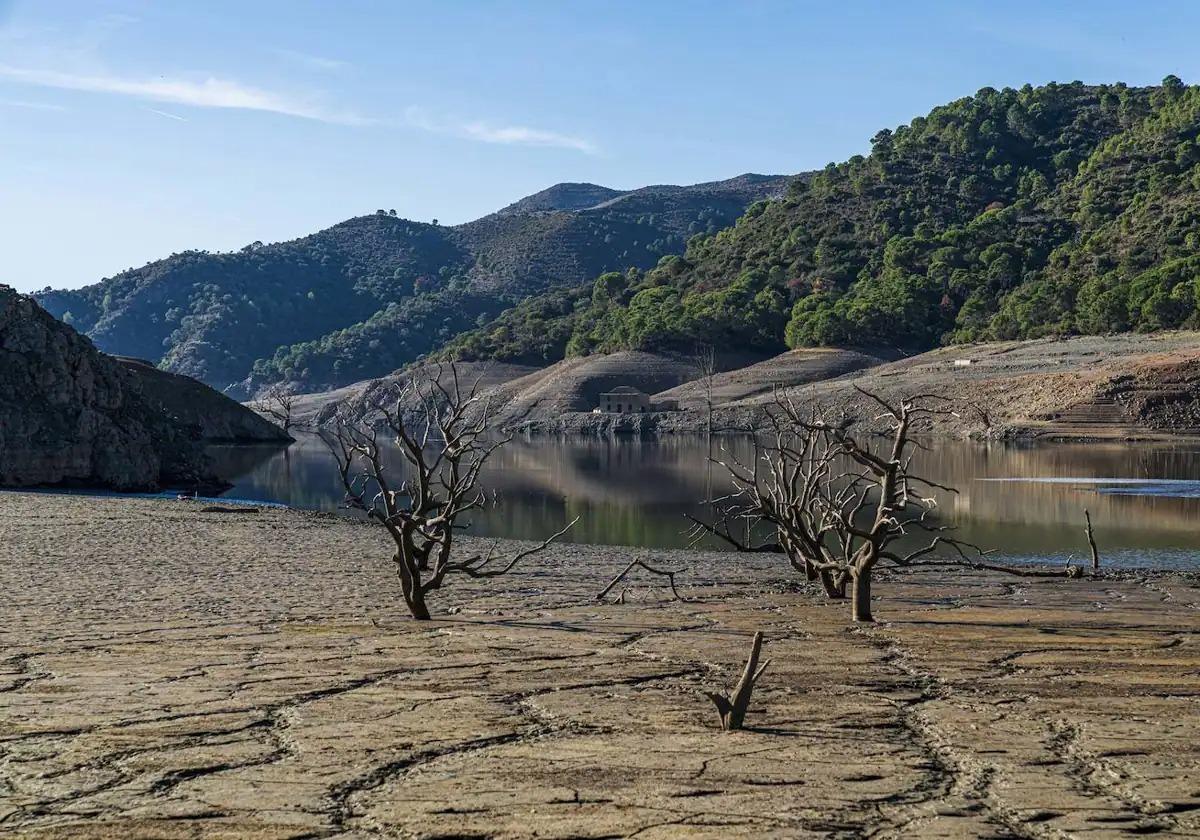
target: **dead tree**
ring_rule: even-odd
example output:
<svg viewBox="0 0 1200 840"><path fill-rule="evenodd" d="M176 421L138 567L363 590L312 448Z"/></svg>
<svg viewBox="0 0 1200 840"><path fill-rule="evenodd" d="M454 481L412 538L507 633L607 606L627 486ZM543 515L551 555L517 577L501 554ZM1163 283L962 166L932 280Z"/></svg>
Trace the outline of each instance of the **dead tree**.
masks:
<svg viewBox="0 0 1200 840"><path fill-rule="evenodd" d="M406 605L414 619L430 619L426 598L455 575L490 579L510 572L523 559L543 550L575 524L576 519L538 545L499 558L495 553L497 542L486 553L453 559L455 533L469 526L460 520L489 503L479 481L487 460L512 438L497 434L491 403L479 394L478 381L465 388L455 365L424 367L400 383L390 406L379 396L366 414L344 418L321 434L336 459L348 506L364 512L368 518L383 525L395 543L393 558ZM402 462L398 471L386 462L393 446Z"/></svg>
<svg viewBox="0 0 1200 840"><path fill-rule="evenodd" d="M1086 524L1085 531L1086 536L1089 546L1092 571L1094 575L1098 575L1100 570L1100 558L1096 542L1094 536L1092 524L1089 510L1084 510Z"/></svg>
<svg viewBox="0 0 1200 840"><path fill-rule="evenodd" d="M271 386L250 404L251 409L257 413L271 420L281 427L286 434L295 428L301 425L295 417L297 397L286 390L282 383Z"/></svg>
<svg viewBox="0 0 1200 840"><path fill-rule="evenodd" d="M763 641L763 633L759 631L754 635L750 654L740 679L730 696L712 692L703 692L716 705L720 719L722 731L741 730L755 684L770 663L770 659L759 668L758 663Z"/></svg>
<svg viewBox="0 0 1200 840"><path fill-rule="evenodd" d="M723 521L703 528L729 541L739 543L728 523L736 520L745 523L748 534L759 522L773 527L779 544L792 566L812 580L819 580L828 596L841 599L850 588L852 620L872 622L871 589L873 572L881 562L904 567L929 559L942 548L949 551L953 563L970 564L968 553L981 551L946 534L949 528L930 522L936 504L933 491L957 492L911 470L912 426L920 417L954 413L942 397L921 394L892 404L866 391L861 392L882 410L860 437L851 431L852 422L844 417L835 421L825 418L818 407L802 408L780 393L767 411L767 434L754 436L752 456L747 463L726 452L717 461L727 470L735 490L725 500ZM931 540L915 550L901 551L900 543L924 532Z"/></svg>
<svg viewBox="0 0 1200 840"><path fill-rule="evenodd" d="M698 345L692 357L692 364L699 375L697 381L701 387L705 404L706 416L706 431L710 440L713 432L714 388L717 369L717 362L715 348L708 344Z"/></svg>

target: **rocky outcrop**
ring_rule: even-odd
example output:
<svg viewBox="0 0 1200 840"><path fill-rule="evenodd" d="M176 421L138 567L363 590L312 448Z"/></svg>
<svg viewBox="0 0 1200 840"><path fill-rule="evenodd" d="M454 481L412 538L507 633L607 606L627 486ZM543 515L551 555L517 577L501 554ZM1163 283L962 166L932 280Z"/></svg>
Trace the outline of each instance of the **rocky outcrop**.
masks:
<svg viewBox="0 0 1200 840"><path fill-rule="evenodd" d="M51 485L90 486L126 490L215 484L202 451L199 429L177 418L144 392L138 377L115 360L97 351L91 342L41 309L32 299L0 285L0 486L32 486Z"/></svg>
<svg viewBox="0 0 1200 840"><path fill-rule="evenodd" d="M183 375L161 370L143 360L124 357L114 357L136 379L144 396L155 408L187 425L194 426L204 441L226 443L284 443L293 440L284 431L255 412L199 381Z"/></svg>

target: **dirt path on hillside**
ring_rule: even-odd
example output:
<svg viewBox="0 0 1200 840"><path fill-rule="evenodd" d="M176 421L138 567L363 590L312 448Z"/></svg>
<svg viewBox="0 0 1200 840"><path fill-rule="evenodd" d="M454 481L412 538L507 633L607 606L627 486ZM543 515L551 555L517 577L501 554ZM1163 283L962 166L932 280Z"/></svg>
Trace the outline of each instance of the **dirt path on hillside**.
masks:
<svg viewBox="0 0 1200 840"><path fill-rule="evenodd" d="M1069 582L926 574L879 583L878 626L849 627L846 610L796 586L775 558L654 551L657 561L690 567L680 580L687 602L668 601L656 581L634 580L624 604L598 604L593 595L630 559L630 549L564 545L494 588L449 588L434 602L441 617L423 625L402 619L381 533L366 526L301 513L203 514L194 504L0 493L0 643L0 835L19 837L105 838L526 837L1118 837L1133 833L1182 838L1200 834L1200 589L1185 576ZM702 690L734 681L756 629L765 631L771 665L759 686L746 732L721 734Z"/></svg>

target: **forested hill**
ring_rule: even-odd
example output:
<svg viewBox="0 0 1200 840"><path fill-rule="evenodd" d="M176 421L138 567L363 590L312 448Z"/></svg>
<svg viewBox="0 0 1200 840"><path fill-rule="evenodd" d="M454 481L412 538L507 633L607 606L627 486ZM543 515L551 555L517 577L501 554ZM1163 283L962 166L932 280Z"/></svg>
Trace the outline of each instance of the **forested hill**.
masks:
<svg viewBox="0 0 1200 840"><path fill-rule="evenodd" d="M390 372L535 293L558 287L573 287L607 270L629 266L652 267L663 255L682 252L689 237L727 227L755 200L785 193L788 177L746 175L728 181L684 187L652 187L627 192L577 184L558 185L482 219L458 226L418 223L384 211L350 220L299 240L269 245L255 244L231 253L184 252L74 291L44 290L35 296L44 308L86 334L105 352L149 359L164 367L241 395L252 371L258 384L285 379L304 389L330 387Z"/></svg>
<svg viewBox="0 0 1200 840"><path fill-rule="evenodd" d="M733 228L691 240L684 256L665 256L653 270L603 274L590 283L537 296L450 344L446 351L462 357L536 361L622 349L688 348L700 343L772 351L804 345L875 344L915 351L948 342L1200 326L1200 89L1169 76L1161 86L1059 84L1003 90L985 89L872 138L872 150L796 183L784 200L754 204Z"/></svg>

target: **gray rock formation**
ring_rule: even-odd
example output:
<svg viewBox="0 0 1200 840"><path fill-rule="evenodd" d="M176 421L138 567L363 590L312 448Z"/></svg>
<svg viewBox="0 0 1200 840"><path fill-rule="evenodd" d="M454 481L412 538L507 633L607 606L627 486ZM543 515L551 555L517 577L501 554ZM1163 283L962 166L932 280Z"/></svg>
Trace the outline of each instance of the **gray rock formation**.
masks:
<svg viewBox="0 0 1200 840"><path fill-rule="evenodd" d="M183 375L160 370L144 360L125 357L113 357L135 378L148 401L162 412L196 428L204 442L237 443L284 443L293 440L282 429L248 408L199 381Z"/></svg>
<svg viewBox="0 0 1200 840"><path fill-rule="evenodd" d="M199 426L171 413L169 400L141 384L144 379L95 349L91 342L41 309L32 299L0 285L0 486L70 485L104 487L123 490L215 484L202 451ZM225 401L239 412L251 413L231 400Z"/></svg>

